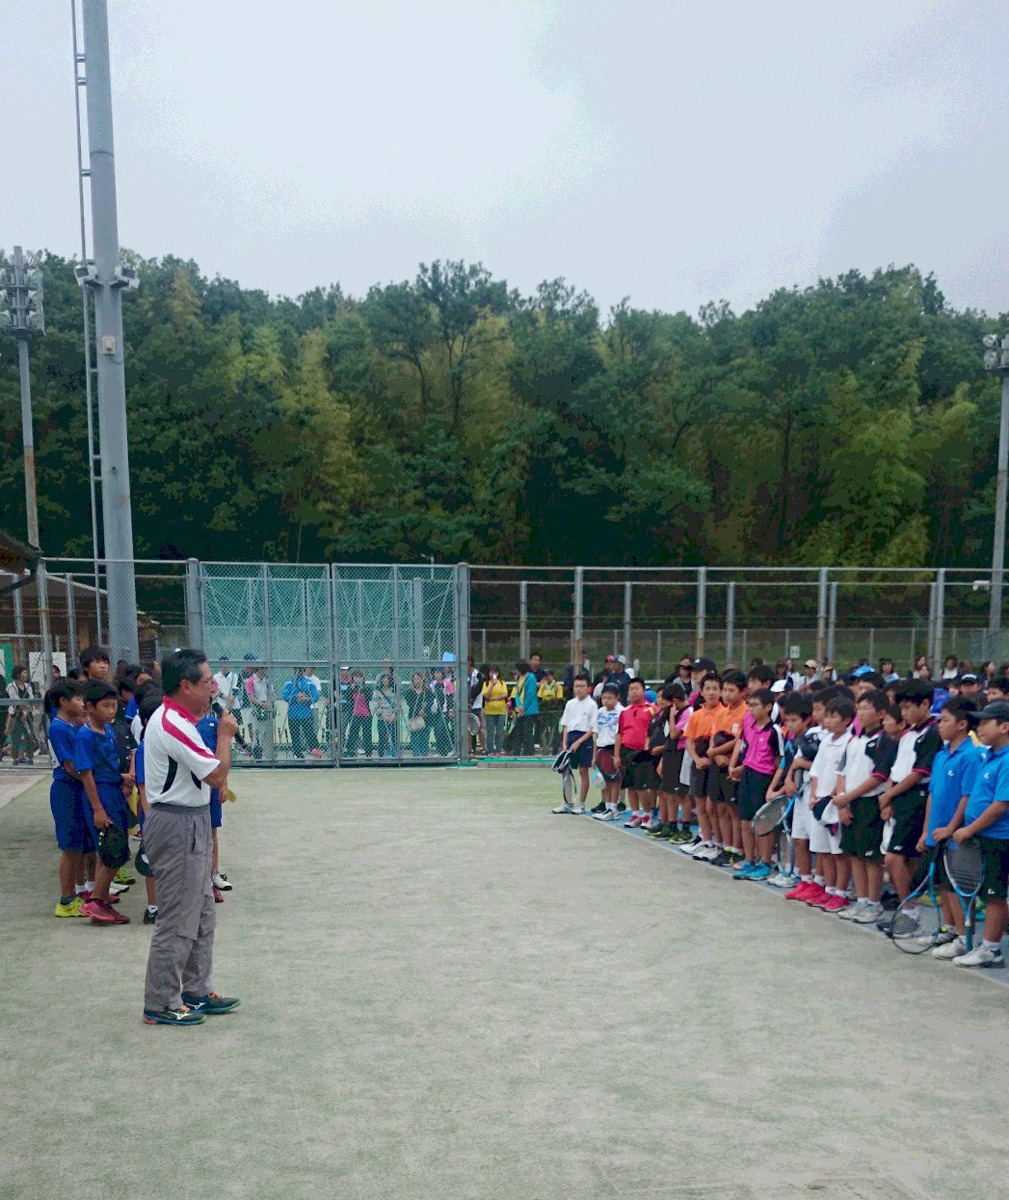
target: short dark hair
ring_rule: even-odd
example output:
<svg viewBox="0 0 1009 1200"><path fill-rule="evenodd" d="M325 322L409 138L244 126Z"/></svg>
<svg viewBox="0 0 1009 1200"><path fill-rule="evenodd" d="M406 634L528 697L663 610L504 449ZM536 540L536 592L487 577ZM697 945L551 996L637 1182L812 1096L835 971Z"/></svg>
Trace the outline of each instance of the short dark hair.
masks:
<svg viewBox="0 0 1009 1200"><path fill-rule="evenodd" d="M93 661L104 661L111 664L110 653L103 647L95 645L91 645L81 650L79 656L80 665L86 671Z"/></svg>
<svg viewBox="0 0 1009 1200"><path fill-rule="evenodd" d="M542 654L538 651L533 651L529 654L530 659L534 657L540 658L542 661Z"/></svg>
<svg viewBox="0 0 1009 1200"><path fill-rule="evenodd" d="M748 673L747 678L749 680L755 679L762 683L771 683L775 681L775 673L770 667L762 663L752 666Z"/></svg>
<svg viewBox="0 0 1009 1200"><path fill-rule="evenodd" d="M142 729L145 730L151 718L162 704L164 699L161 689L155 686L154 690L146 691L138 706L138 714L140 718Z"/></svg>
<svg viewBox="0 0 1009 1200"><path fill-rule="evenodd" d="M819 691L815 698L817 702L825 706L841 694L835 686L829 686Z"/></svg>
<svg viewBox="0 0 1009 1200"><path fill-rule="evenodd" d="M782 713L786 715L797 715L803 719L809 719L812 714L812 697L806 693L788 692L784 697L780 706Z"/></svg>
<svg viewBox="0 0 1009 1200"><path fill-rule="evenodd" d="M24 664L16 664L13 669L12 678L16 680L21 673L28 672L28 667Z"/></svg>
<svg viewBox="0 0 1009 1200"><path fill-rule="evenodd" d="M896 721L901 722L904 720L903 715L898 704L892 704L887 707L886 714Z"/></svg>
<svg viewBox="0 0 1009 1200"><path fill-rule="evenodd" d="M894 661L892 658L884 657L879 660L880 664L880 671L882 671L883 665L889 663L892 668L894 665Z"/></svg>
<svg viewBox="0 0 1009 1200"><path fill-rule="evenodd" d="M163 658L161 663L162 677L162 686L166 695L174 695L184 680L193 683L199 682L202 677L201 666L208 662L206 655L196 649L182 648Z"/></svg>
<svg viewBox="0 0 1009 1200"><path fill-rule="evenodd" d="M822 679L817 679L810 682L805 689L806 693L811 696L829 689L829 685Z"/></svg>
<svg viewBox="0 0 1009 1200"><path fill-rule="evenodd" d="M619 698L620 692L619 685L607 683L602 686L601 695L610 694L617 696Z"/></svg>
<svg viewBox="0 0 1009 1200"><path fill-rule="evenodd" d="M578 671L573 678L573 682L583 681L591 684L591 679L589 674L584 671Z"/></svg>
<svg viewBox="0 0 1009 1200"><path fill-rule="evenodd" d="M527 661L523 659L521 659L515 662L515 670L521 673L527 673L529 670L529 665Z"/></svg>
<svg viewBox="0 0 1009 1200"><path fill-rule="evenodd" d="M988 689L996 689L1009 695L1009 677L1003 676L996 676L989 681L988 685Z"/></svg>
<svg viewBox="0 0 1009 1200"><path fill-rule="evenodd" d="M58 710L60 700L68 701L81 694L79 686L73 681L62 679L52 685L43 698L44 711L47 715Z"/></svg>
<svg viewBox="0 0 1009 1200"><path fill-rule="evenodd" d="M708 672L700 679L700 688L703 688L706 683L713 680L721 686L722 680L720 676L715 672Z"/></svg>
<svg viewBox="0 0 1009 1200"><path fill-rule="evenodd" d="M975 727L978 722L979 709L975 700L971 697L954 696L946 700L942 707L942 711L949 711L957 721L963 720L967 722L969 728Z"/></svg>
<svg viewBox="0 0 1009 1200"><path fill-rule="evenodd" d="M930 682L919 679L911 679L902 683L896 694L897 703L907 702L919 705L933 700L935 691L934 687Z"/></svg>
<svg viewBox="0 0 1009 1200"><path fill-rule="evenodd" d="M648 685L645 679L639 676L635 676L628 681L628 689L632 684L637 683L641 685L643 689L647 690Z"/></svg>
<svg viewBox="0 0 1009 1200"><path fill-rule="evenodd" d="M850 700L854 703L854 691L849 687L839 683L835 688L836 693L838 697L842 697Z"/></svg>
<svg viewBox="0 0 1009 1200"><path fill-rule="evenodd" d="M742 689L746 686L746 677L740 670L727 670L722 677L722 684L733 684Z"/></svg>
<svg viewBox="0 0 1009 1200"><path fill-rule="evenodd" d="M838 715L850 723L855 718L855 705L853 701L847 697L842 696L838 696L828 702L826 706L826 711L833 714Z"/></svg>
<svg viewBox="0 0 1009 1200"><path fill-rule="evenodd" d="M108 698L119 699L115 689L110 683L100 680L92 680L84 684L82 692L85 703L94 705Z"/></svg>
<svg viewBox="0 0 1009 1200"><path fill-rule="evenodd" d="M878 712L883 712L887 710L890 704L889 699L885 691L877 688L863 694L859 699L858 703L868 703Z"/></svg>
<svg viewBox="0 0 1009 1200"><path fill-rule="evenodd" d="M762 706L770 708L774 704L775 700L774 693L768 688L763 688L752 691L747 700L757 700Z"/></svg>
<svg viewBox="0 0 1009 1200"><path fill-rule="evenodd" d="M664 686L661 693L661 697L671 702L677 699L686 700L687 696L686 691L683 686L679 681L674 681Z"/></svg>
<svg viewBox="0 0 1009 1200"><path fill-rule="evenodd" d="M872 684L874 688L878 689L882 687L885 681L881 673L874 670L865 672L859 677L859 681Z"/></svg>

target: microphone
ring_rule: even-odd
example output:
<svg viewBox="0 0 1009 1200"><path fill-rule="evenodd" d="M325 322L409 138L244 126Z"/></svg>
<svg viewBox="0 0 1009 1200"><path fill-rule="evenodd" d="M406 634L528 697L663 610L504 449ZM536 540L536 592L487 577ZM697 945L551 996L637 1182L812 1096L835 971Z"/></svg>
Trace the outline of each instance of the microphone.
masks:
<svg viewBox="0 0 1009 1200"><path fill-rule="evenodd" d="M214 698L211 707L215 715L219 717L224 716L225 710L219 699ZM233 740L243 749L249 749L249 744L240 732L236 730Z"/></svg>

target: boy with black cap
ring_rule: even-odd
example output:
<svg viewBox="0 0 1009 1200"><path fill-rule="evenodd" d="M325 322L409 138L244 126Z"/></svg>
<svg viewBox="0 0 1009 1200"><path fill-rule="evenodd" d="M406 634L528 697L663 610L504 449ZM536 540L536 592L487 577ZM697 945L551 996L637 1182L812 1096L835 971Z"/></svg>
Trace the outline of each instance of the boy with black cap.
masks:
<svg viewBox="0 0 1009 1200"><path fill-rule="evenodd" d="M964 824L952 834L957 844L977 836L982 852L983 876L979 895L985 899L984 937L981 945L971 952L954 958L954 965L961 967L1002 968L1005 964L1000 944L1007 928L1007 878L1009 874L1009 701L997 701L987 705L980 713L977 733L981 741L990 750L982 761L980 772L971 790L963 816Z"/></svg>

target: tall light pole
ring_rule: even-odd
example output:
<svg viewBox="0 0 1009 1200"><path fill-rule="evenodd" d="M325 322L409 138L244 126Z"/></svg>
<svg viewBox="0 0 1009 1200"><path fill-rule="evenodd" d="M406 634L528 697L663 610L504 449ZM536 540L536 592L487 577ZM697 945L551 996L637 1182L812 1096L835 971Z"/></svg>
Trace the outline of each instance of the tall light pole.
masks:
<svg viewBox="0 0 1009 1200"><path fill-rule="evenodd" d="M13 334L17 338L19 363L28 544L38 549L40 545L38 522L35 460L31 398L28 341L33 333L44 334L43 281L41 267L33 255L24 255L20 246L15 246L12 259L8 260L0 249L0 330Z"/></svg>
<svg viewBox="0 0 1009 1200"><path fill-rule="evenodd" d="M139 655L127 431L121 289L137 285L135 273L120 267L119 254L108 28L106 0L82 0L91 204L94 262L82 264L77 273L81 283L94 289L103 528L109 617L109 639L113 660L122 657L134 662Z"/></svg>
<svg viewBox="0 0 1009 1200"><path fill-rule="evenodd" d="M1009 334L1002 337L991 333L983 338L985 369L1001 375L1002 380L996 490L995 521L988 630L989 640L989 653L995 653L994 640L1001 632L1004 559L1006 532L1007 483L1009 481Z"/></svg>

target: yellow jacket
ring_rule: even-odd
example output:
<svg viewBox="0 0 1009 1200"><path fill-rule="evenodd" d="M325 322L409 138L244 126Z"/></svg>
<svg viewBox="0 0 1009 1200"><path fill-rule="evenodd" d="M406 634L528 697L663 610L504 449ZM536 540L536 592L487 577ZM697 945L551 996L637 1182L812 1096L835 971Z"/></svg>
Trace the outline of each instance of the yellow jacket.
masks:
<svg viewBox="0 0 1009 1200"><path fill-rule="evenodd" d="M504 681L499 678L495 680L489 680L483 684L482 693L484 703L483 708L484 713L488 715L504 715L506 711L506 701L508 694L508 688Z"/></svg>

